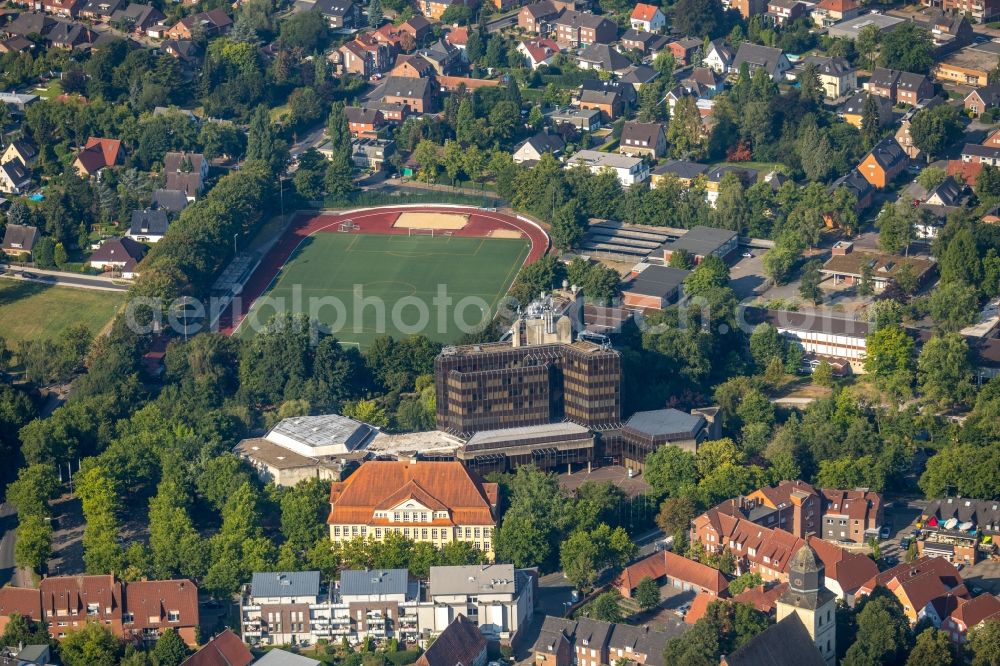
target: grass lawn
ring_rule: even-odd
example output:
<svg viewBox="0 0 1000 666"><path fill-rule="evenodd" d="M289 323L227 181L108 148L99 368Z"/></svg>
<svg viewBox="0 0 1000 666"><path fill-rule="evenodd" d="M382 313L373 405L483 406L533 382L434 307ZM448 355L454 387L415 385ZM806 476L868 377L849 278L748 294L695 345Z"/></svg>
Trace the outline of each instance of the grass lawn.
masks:
<svg viewBox="0 0 1000 666"><path fill-rule="evenodd" d="M787 166L779 163L748 161L744 162L727 162L723 161L714 163L710 165L710 169L722 166L729 166L741 168L753 169L759 171L759 177L762 178L770 172L775 169L782 173L788 173L789 169Z"/></svg>
<svg viewBox="0 0 1000 666"><path fill-rule="evenodd" d="M86 324L95 335L106 325L126 296L124 292L108 292L49 285L33 282L0 278L0 336L9 342L40 338L47 339L55 338L69 326L79 323Z"/></svg>
<svg viewBox="0 0 1000 666"><path fill-rule="evenodd" d="M529 242L520 239L476 238L437 236L370 235L350 233L321 233L307 239L283 268L265 295L254 304L239 331L239 336L248 335L278 312L310 312L312 298L337 299L344 306L342 311L333 304L312 311L314 316L329 327L340 340L366 347L382 332L401 338L419 332L438 342L454 342L463 334L455 320L460 313L472 328L482 320L481 306L484 302L491 311L512 283L529 250ZM440 310L433 300L438 293L439 285L445 285L451 303ZM360 288L366 307L355 307L355 288ZM468 297L477 298L462 309L461 302ZM421 310L427 313L427 320L421 323Z"/></svg>
<svg viewBox="0 0 1000 666"><path fill-rule="evenodd" d="M60 81L54 78L45 88L36 88L36 91L39 96L44 99L52 99L62 94L62 90Z"/></svg>

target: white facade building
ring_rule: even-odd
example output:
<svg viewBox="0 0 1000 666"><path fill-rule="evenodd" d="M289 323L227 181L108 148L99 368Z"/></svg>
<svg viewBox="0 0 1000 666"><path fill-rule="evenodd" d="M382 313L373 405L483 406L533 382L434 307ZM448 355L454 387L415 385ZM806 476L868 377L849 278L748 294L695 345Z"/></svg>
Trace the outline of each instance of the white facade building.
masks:
<svg viewBox="0 0 1000 666"><path fill-rule="evenodd" d="M587 167L591 172L597 174L606 169L610 169L615 173L623 187L628 187L643 182L649 178L649 171L648 164L640 158L631 157L614 153L607 153L591 150L580 150L570 157L566 164L568 169L579 165Z"/></svg>

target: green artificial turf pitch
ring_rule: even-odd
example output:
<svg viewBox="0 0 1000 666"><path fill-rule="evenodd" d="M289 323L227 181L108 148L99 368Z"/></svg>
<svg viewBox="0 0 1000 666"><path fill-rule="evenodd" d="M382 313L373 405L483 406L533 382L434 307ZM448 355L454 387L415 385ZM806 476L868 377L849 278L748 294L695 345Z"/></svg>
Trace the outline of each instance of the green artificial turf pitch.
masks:
<svg viewBox="0 0 1000 666"><path fill-rule="evenodd" d="M492 313L497 303L510 287L531 248L528 241L519 239L475 238L437 235L433 236L373 235L334 232L317 234L306 239L283 267L267 291L253 306L239 329L239 336L251 335L257 326L268 321L279 312L310 312L310 298L333 297L343 303L345 311L341 318L334 307L326 306L314 311L315 318L328 326L335 326L339 317L342 326L332 332L339 340L366 348L382 332L400 339L415 333L405 328L419 326L419 311L411 304L400 309L398 321L394 321L393 308L400 299L411 296L426 305L427 323L420 331L433 340L445 343L457 341L463 332L456 322L454 308L463 298L474 297L484 300ZM374 307L356 308L355 285L361 286L363 299L379 299L384 305L384 330L378 330L378 313ZM439 323L439 308L432 301L438 294L439 285L444 285L453 304L445 309L444 326ZM473 304L465 308L464 319L472 325L482 319L480 308ZM294 303L296 290L301 305Z"/></svg>

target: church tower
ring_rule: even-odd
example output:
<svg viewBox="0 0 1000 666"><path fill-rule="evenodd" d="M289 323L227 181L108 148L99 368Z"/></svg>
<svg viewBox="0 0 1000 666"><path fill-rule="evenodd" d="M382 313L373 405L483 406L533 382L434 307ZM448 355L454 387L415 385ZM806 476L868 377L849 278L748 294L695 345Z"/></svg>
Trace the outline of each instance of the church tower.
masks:
<svg viewBox="0 0 1000 666"><path fill-rule="evenodd" d="M797 616L812 638L816 646L828 665L834 666L836 656L836 634L835 611L836 596L824 587L825 569L810 546L806 543L794 555L789 565L789 587L776 602L776 618L779 622L786 617L793 614Z"/></svg>

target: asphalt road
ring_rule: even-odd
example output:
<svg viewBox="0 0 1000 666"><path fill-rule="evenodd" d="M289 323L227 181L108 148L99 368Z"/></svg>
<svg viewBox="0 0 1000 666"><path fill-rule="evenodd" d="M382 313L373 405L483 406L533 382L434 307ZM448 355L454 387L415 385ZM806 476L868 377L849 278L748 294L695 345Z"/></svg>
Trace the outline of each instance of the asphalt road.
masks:
<svg viewBox="0 0 1000 666"><path fill-rule="evenodd" d="M15 530L17 523L15 510L9 503L0 504L0 554L0 588L9 582L13 584L17 583L16 569L14 559Z"/></svg>
<svg viewBox="0 0 1000 666"><path fill-rule="evenodd" d="M21 280L26 280L43 284L67 286L103 291L128 291L128 285L117 284L106 278L94 276L76 275L30 268L26 269L10 268L11 273L0 274L0 276L10 279Z"/></svg>

